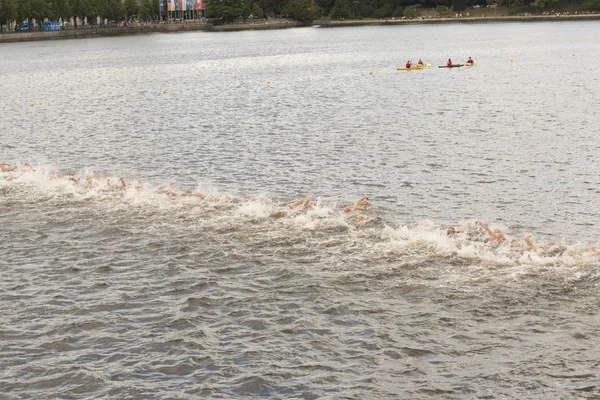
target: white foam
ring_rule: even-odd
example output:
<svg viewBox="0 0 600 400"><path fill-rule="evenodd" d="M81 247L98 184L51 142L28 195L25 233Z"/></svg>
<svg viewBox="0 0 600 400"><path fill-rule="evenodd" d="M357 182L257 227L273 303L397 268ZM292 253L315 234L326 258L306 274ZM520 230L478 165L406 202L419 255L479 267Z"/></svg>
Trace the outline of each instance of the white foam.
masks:
<svg viewBox="0 0 600 400"><path fill-rule="evenodd" d="M591 253L585 245L541 247L535 253L522 243L520 247L512 247L508 228L491 225L492 229L499 228L506 233L507 240L500 243L490 243L487 235L475 221L467 221L455 226L456 234L448 237L445 225L429 220L418 221L414 224L394 227L384 223L361 223L358 217L370 222L374 221L369 212L346 215L341 207L323 202L320 198L312 202L311 207L304 210L303 205L291 209L288 201L278 201L265 195L250 198L236 197L220 194L217 189L209 184L198 184L192 193L203 193L207 198L186 195L173 183L157 186L127 178L123 187L118 176L103 177L90 169L84 169L71 176L63 176L51 165L30 167L23 166L13 171L0 171L0 187L14 187L20 197L54 197L77 200L89 200L92 206L111 207L139 207L168 212L186 213L190 217L198 216L198 226L243 223L249 219L260 220L266 224L272 224L272 232L331 231L333 241L345 242L350 241L370 253L384 254L388 257L457 257L465 266L484 269L490 266L514 268L515 277L533 268L587 266L600 264L600 257Z"/></svg>
<svg viewBox="0 0 600 400"><path fill-rule="evenodd" d="M272 207L269 201L263 196L262 196L254 200L249 201L242 205L237 210L238 214L243 215L248 217L259 218L263 219L268 218L271 214Z"/></svg>

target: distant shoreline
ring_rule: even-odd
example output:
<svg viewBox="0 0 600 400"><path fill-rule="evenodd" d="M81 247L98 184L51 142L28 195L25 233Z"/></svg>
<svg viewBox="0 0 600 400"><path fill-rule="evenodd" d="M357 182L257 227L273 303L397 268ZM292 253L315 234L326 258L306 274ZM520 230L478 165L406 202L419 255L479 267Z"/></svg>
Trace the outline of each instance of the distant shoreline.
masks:
<svg viewBox="0 0 600 400"><path fill-rule="evenodd" d="M199 31L214 32L284 29L298 27L332 28L339 27L382 25L386 26L395 25L465 23L500 22L529 22L552 21L575 21L600 20L600 14L562 15L503 16L452 18L390 19L324 20L317 20L310 24L303 24L295 21L273 20L258 23L254 22L238 23L227 25L210 26L205 23L176 23L154 24L124 27L100 28L89 27L70 30L42 32L14 32L0 33L0 44L8 43L51 40L117 36L154 33L165 33Z"/></svg>

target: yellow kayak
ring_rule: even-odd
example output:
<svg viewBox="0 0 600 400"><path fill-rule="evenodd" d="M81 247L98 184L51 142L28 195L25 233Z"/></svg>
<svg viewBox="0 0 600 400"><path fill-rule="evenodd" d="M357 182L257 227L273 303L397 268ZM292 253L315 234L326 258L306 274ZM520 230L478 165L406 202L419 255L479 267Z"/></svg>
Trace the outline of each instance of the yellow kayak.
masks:
<svg viewBox="0 0 600 400"><path fill-rule="evenodd" d="M424 66L412 66L414 67L406 68L398 68L396 69L400 71L417 70L423 70L424 68Z"/></svg>

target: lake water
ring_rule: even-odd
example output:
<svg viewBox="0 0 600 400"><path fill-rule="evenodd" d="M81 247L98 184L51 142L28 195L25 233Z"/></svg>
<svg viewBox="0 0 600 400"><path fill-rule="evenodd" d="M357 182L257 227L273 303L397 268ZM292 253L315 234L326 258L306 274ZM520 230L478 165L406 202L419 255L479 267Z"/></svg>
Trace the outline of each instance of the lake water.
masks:
<svg viewBox="0 0 600 400"><path fill-rule="evenodd" d="M307 28L267 32L187 33L0 45L0 162L19 166L0 172L0 393L7 398L147 398L165 399L230 398L317 399L598 398L600 394L599 253L590 247L600 245L600 132L600 22L554 22L546 23L460 24L327 29ZM479 220L503 232L507 240L490 242ZM433 64L422 71L397 71L410 59ZM463 62L471 55L476 66L439 70L446 61ZM311 207L289 206L293 200L314 195ZM351 207L364 194L371 204L367 211ZM527 234L538 250L532 251L523 240ZM458 234L447 236L447 225L455 225Z"/></svg>

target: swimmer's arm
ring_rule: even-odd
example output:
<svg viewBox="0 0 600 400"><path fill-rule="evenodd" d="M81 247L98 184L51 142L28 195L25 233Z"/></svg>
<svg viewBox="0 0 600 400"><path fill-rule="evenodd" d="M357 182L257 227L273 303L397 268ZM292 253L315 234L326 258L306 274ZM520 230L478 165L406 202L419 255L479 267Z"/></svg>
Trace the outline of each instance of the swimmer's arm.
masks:
<svg viewBox="0 0 600 400"><path fill-rule="evenodd" d="M530 235L527 235L524 239L524 240L528 247L534 251L538 250L537 249L535 245L530 241Z"/></svg>
<svg viewBox="0 0 600 400"><path fill-rule="evenodd" d="M494 240L497 238L495 234L490 230L488 226L480 221L477 221L478 224L488 233L492 240Z"/></svg>
<svg viewBox="0 0 600 400"><path fill-rule="evenodd" d="M97 171L93 171L93 174L103 179L104 179L108 180L109 178L101 173Z"/></svg>

